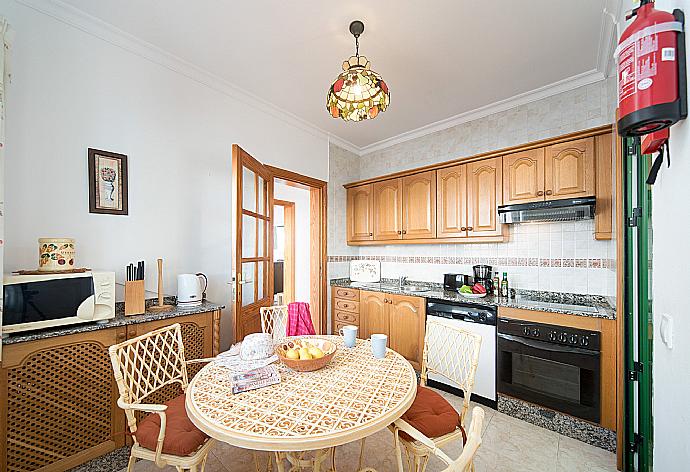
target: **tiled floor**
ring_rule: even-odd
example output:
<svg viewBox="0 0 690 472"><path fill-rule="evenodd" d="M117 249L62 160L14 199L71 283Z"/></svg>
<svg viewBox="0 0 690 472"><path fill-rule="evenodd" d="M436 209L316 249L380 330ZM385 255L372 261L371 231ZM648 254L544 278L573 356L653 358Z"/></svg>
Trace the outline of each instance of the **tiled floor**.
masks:
<svg viewBox="0 0 690 472"><path fill-rule="evenodd" d="M530 424L485 407L485 420L483 431L483 442L476 456L475 463L477 472L596 472L615 471L615 455L603 450ZM250 451L219 443L213 450L205 471L212 472L249 472L255 470L254 458ZM364 465L375 468L380 472L392 472L396 470L392 437L389 431L385 430L367 439ZM336 463L339 470L347 472L355 470L359 454L359 443L353 443L337 448ZM142 461L137 464L136 471L161 471L151 463ZM427 470L431 472L443 470L444 466L440 460L433 458ZM439 392L460 410L462 399L444 392ZM459 446L443 448L451 457L456 458L462 450ZM259 453L259 460L265 464L267 453Z"/></svg>

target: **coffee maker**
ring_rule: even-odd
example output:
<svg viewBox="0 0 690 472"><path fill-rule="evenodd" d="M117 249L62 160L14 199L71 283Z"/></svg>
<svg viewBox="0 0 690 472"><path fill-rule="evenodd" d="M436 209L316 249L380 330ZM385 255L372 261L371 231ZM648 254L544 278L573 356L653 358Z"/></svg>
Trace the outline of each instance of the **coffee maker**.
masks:
<svg viewBox="0 0 690 472"><path fill-rule="evenodd" d="M473 265L474 277L474 283L480 283L486 289L487 293L492 293L493 291L492 266L488 265L481 264L481 265Z"/></svg>

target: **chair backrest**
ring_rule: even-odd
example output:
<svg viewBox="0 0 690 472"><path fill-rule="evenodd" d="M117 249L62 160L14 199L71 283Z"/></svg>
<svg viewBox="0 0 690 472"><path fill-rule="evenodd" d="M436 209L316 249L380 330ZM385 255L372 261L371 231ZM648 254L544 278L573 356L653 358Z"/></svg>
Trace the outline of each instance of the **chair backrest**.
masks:
<svg viewBox="0 0 690 472"><path fill-rule="evenodd" d="M143 403L148 396L169 385L179 383L182 390L186 390L188 381L180 323L155 330L137 337L109 347L109 352L120 396L120 400L127 404L136 404ZM132 410L126 410L130 429L135 425L134 414Z"/></svg>
<svg viewBox="0 0 690 472"><path fill-rule="evenodd" d="M464 398L463 409L460 414L463 420L469 406L470 398L474 385L476 371L479 360L479 356L482 339L480 335L443 323L432 318L427 318L421 376L422 382L426 383L428 372L439 374L454 382L463 392Z"/></svg>
<svg viewBox="0 0 690 472"><path fill-rule="evenodd" d="M286 337L288 321L288 309L287 305L264 307L260 309L262 332L272 336L274 343L278 342Z"/></svg>
<svg viewBox="0 0 690 472"><path fill-rule="evenodd" d="M463 447L462 454L453 462L449 466L444 472L468 472L472 470L472 461L482 441L481 434L484 417L484 410L478 406L472 409L472 417L470 426L467 432L467 440Z"/></svg>

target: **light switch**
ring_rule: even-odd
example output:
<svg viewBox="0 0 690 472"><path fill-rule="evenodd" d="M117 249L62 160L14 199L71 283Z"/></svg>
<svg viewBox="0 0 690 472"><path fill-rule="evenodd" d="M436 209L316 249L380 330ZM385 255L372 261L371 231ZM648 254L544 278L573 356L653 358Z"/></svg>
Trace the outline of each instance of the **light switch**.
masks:
<svg viewBox="0 0 690 472"><path fill-rule="evenodd" d="M661 318L660 331L661 338L664 343L668 349L672 349L673 343L673 318L669 315L663 314Z"/></svg>

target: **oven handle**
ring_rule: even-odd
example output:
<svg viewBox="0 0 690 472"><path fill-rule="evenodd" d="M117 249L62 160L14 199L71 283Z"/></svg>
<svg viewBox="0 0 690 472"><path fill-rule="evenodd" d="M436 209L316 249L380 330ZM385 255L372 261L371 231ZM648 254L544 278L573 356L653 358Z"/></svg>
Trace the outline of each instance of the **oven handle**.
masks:
<svg viewBox="0 0 690 472"><path fill-rule="evenodd" d="M537 349L539 349L554 352L561 352L574 353L591 356L600 356L600 351L587 350L585 349L575 347L558 345L560 346L554 349L553 344L542 341L534 340L530 340L520 337L500 333L496 335L503 339Z"/></svg>

